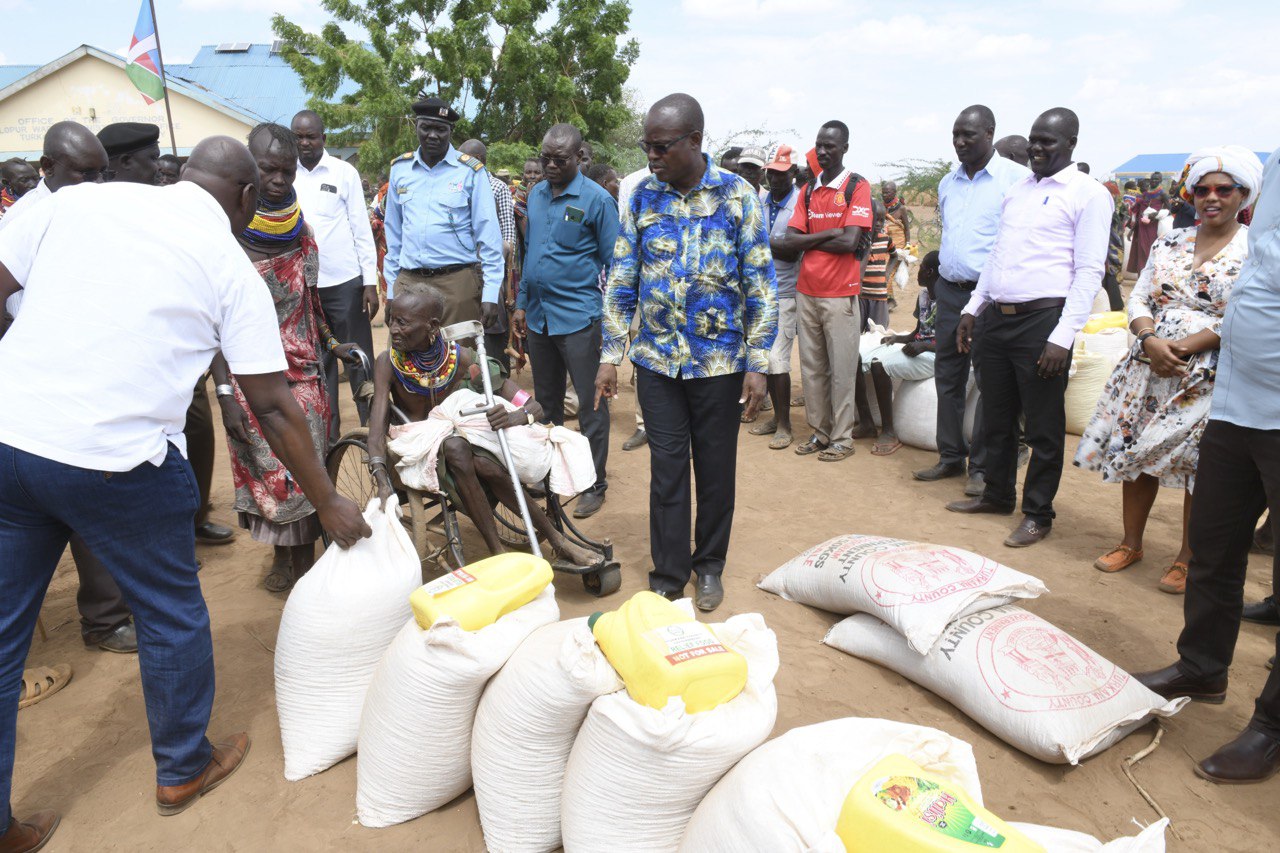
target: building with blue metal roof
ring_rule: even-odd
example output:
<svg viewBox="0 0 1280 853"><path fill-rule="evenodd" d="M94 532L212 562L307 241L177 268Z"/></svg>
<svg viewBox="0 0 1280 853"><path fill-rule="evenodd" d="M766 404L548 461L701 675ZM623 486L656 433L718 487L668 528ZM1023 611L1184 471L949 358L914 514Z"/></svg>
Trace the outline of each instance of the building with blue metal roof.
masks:
<svg viewBox="0 0 1280 853"><path fill-rule="evenodd" d="M1132 158L1114 170L1115 179L1120 182L1149 177L1152 172L1161 172L1167 179L1179 177L1190 153L1154 154L1142 154ZM1257 152L1259 159L1265 163L1271 152Z"/></svg>

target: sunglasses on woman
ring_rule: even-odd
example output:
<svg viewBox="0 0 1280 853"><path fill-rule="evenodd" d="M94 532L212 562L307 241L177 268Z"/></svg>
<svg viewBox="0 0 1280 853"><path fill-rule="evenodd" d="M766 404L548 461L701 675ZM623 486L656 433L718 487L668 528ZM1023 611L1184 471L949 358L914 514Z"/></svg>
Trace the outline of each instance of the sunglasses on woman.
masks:
<svg viewBox="0 0 1280 853"><path fill-rule="evenodd" d="M1211 194L1213 194L1220 198L1225 198L1229 197L1238 191L1245 189L1240 184L1232 184L1230 185L1196 185L1192 191L1194 196L1201 199L1206 198Z"/></svg>

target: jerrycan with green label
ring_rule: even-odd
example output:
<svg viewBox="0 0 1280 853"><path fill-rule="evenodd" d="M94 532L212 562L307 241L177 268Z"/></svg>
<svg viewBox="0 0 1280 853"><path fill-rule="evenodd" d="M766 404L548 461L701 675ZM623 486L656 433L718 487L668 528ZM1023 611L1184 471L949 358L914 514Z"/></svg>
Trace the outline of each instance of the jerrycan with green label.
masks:
<svg viewBox="0 0 1280 853"><path fill-rule="evenodd" d="M663 709L671 697L681 697L689 714L707 711L733 699L744 689L747 679L747 662L743 656L722 644L711 627L698 622L672 602L652 592L642 590L615 611L593 614L588 623L601 650L622 679L631 698L640 704L657 709Z"/></svg>

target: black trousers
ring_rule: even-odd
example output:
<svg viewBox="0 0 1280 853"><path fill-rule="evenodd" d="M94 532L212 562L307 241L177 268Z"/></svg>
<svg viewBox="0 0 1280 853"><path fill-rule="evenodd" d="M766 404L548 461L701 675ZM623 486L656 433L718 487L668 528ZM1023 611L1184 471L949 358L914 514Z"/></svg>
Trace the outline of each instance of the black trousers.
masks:
<svg viewBox="0 0 1280 853"><path fill-rule="evenodd" d="M333 335L341 343L355 342L372 361L375 357L370 320L363 307L363 278L358 276L344 283L328 287L318 288L322 308ZM326 352L321 356L331 410L329 436L330 443L336 442L341 435L339 400L339 381L338 360ZM372 377L365 375L362 368L346 365L346 372L353 393L364 381L372 381ZM360 401L356 406L362 421L368 419L368 406Z"/></svg>
<svg viewBox="0 0 1280 853"><path fill-rule="evenodd" d="M986 449L984 498L991 503L1011 507L1015 504L1020 415L1025 415L1025 441L1033 451L1024 482L1022 510L1026 516L1046 526L1054 519L1053 502L1062 474L1065 437L1065 407L1066 371L1054 378L1040 378L1037 365L1049 336L1060 320L1060 307L1014 315L1002 314L994 304L984 311L980 359L979 385L984 404L983 443Z"/></svg>
<svg viewBox="0 0 1280 853"><path fill-rule="evenodd" d="M958 353L955 344L956 331L961 313L972 293L940 278L935 288L937 307L935 326L937 337L934 380L938 399L937 418L937 440L940 461L945 464L968 462L970 474L986 473L986 443L982 440L983 400L979 398L975 414L972 446L964 439L965 401L971 363L977 368L977 350L970 354Z"/></svg>
<svg viewBox="0 0 1280 853"><path fill-rule="evenodd" d="M201 504L194 521L197 526L206 521L210 510L210 499L215 453L215 438L211 408L207 391L207 376L203 376L195 387L192 402L187 412L184 429L187 445L187 457L197 481Z"/></svg>
<svg viewBox="0 0 1280 853"><path fill-rule="evenodd" d="M636 365L637 389L644 415L651 459L650 514L651 555L655 566L649 577L651 590L674 593L682 591L692 575L721 575L725 565L734 512L737 444L741 412L742 373L696 379L670 378ZM689 550L691 518L690 457L696 482L697 512L692 555Z"/></svg>
<svg viewBox="0 0 1280 853"><path fill-rule="evenodd" d="M1179 667L1189 676L1208 679L1225 676L1232 661L1240 627L1246 571L1257 516L1268 507L1274 519L1280 511L1280 431L1252 429L1217 420L1209 420L1202 436L1189 529L1189 544L1192 551L1184 602L1184 627L1178 641ZM1249 727L1280 741L1280 669L1272 670L1257 701ZM1280 561L1273 561L1273 590L1280 581ZM1280 633L1275 644L1280 654Z"/></svg>
<svg viewBox="0 0 1280 853"><path fill-rule="evenodd" d="M77 533L70 537L70 547L79 578L77 605L80 614L82 640L88 645L95 645L131 618L131 613L118 586L105 566L92 555L86 544Z"/></svg>
<svg viewBox="0 0 1280 853"><path fill-rule="evenodd" d="M528 352L532 366L535 397L552 423L563 426L566 371L573 384L579 400L578 424L589 442L596 471L596 483L591 491L604 492L607 488L606 470L609 446L610 419L607 401L602 398L599 411L592 408L595 391L595 379L599 368L602 345L601 320L594 320L585 328L566 335L551 335L528 331Z"/></svg>

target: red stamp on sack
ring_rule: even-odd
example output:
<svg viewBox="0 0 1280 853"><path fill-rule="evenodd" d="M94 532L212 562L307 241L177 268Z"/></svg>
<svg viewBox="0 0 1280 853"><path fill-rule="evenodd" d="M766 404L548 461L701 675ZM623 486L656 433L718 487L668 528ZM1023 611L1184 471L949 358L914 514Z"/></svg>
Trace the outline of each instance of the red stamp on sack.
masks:
<svg viewBox="0 0 1280 853"><path fill-rule="evenodd" d="M885 608L930 604L959 593L983 586L994 576L998 564L978 555L922 543L911 543L866 558L863 566L862 577L864 588L873 601Z"/></svg>
<svg viewBox="0 0 1280 853"><path fill-rule="evenodd" d="M977 639L977 659L984 683L998 701L1011 710L1023 712L1064 711L1100 705L1117 695L1128 684L1128 675L1061 630L1031 613L1013 612L997 618L984 627Z"/></svg>

